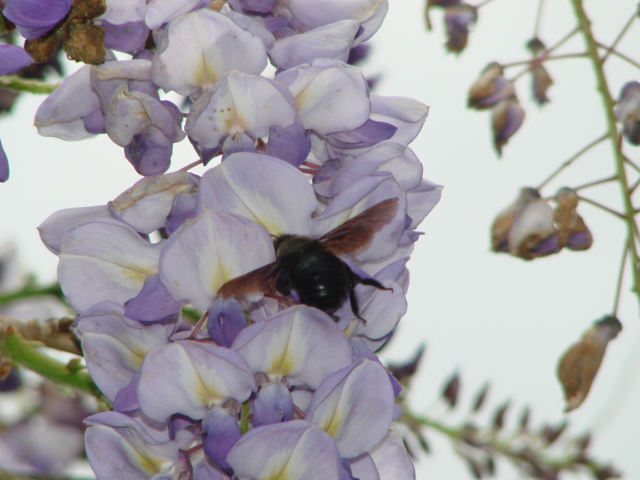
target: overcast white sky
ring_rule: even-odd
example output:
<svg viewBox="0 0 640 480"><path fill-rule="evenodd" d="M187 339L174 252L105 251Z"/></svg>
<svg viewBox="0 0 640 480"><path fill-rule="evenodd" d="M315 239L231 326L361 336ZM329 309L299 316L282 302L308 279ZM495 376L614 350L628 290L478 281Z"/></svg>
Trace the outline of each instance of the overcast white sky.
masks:
<svg viewBox="0 0 640 480"><path fill-rule="evenodd" d="M441 14L433 13L435 31L427 34L422 21L423 6L420 0L391 1L388 17L373 41L374 47L366 73L383 75L377 93L415 97L432 107L420 137L411 146L425 164L425 177L445 185L442 201L420 227L426 233L418 243L409 266L412 276L408 313L384 357L396 361L408 358L424 341L429 347L411 398L416 409L433 405L446 378L457 368L462 374L463 406L486 380L491 383L490 406L496 406L509 397L514 402L508 418L513 425L522 406L531 404L534 424L563 419L562 393L554 374L558 357L595 320L611 312L625 230L621 222L586 204L578 209L596 237L592 249L584 253L567 252L531 262L489 252L489 228L495 215L514 199L520 187L538 184L560 163L606 130L589 63L579 59L549 63L548 68L556 83L548 93L553 102L540 110L531 100L528 76L517 82L518 95L528 114L522 129L504 149L502 159L497 159L490 142L490 114L465 109L467 88L489 61L511 62L527 58L524 45L533 31L537 2L529 0L495 1L481 10L479 24L471 35L469 48L461 56L445 55ZM76 143L37 136L32 116L43 97L24 97L11 117L0 119L0 137L11 162L12 179L0 187L0 244L11 240L18 245L23 264L46 282L55 279L56 258L40 243L35 227L57 209L106 203L139 179L118 148L104 137ZM638 442L640 391L640 321L637 301L629 292L628 277L619 315L625 330L612 343L586 404L568 416L573 434L590 429L596 434L591 449L601 460L610 459L630 478L640 477ZM601 144L542 192L549 196L562 186L575 186L613 174L613 160L609 144ZM467 478L467 466L453 458L449 445L438 434L426 432L436 454L419 461L418 479ZM586 1L596 32L604 43L610 43L635 7L630 0ZM575 26L569 0L548 2L540 37L551 45ZM608 66L614 95L626 81L639 78L637 70L612 57ZM595 188L587 193L617 208L620 201L617 185ZM640 28L636 23L620 48L639 59ZM176 168L195 160L191 147L183 141L174 156ZM562 48L561 53L582 52L582 40L578 36ZM499 479L515 478L514 472L502 461L498 466ZM640 155L629 147L628 154L637 160ZM443 412L436 405L431 414ZM454 424L461 415L449 417Z"/></svg>

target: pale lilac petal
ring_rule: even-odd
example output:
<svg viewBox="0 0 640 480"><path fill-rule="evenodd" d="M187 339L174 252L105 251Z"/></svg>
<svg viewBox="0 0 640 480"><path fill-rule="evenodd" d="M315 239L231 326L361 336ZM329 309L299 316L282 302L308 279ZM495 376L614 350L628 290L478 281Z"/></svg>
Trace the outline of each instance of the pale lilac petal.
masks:
<svg viewBox="0 0 640 480"><path fill-rule="evenodd" d="M378 363L366 359L362 359L330 376L316 390L308 410L306 418L331 435L335 440L342 457L353 458L371 449L383 439L390 427L394 413L394 395L386 370Z"/></svg>
<svg viewBox="0 0 640 480"><path fill-rule="evenodd" d="M126 415L113 412L104 412L87 418L86 422L90 425L85 434L85 444L88 458L92 468L97 477L103 479L140 480L146 480L157 475L163 475L171 476L172 467L178 462L179 454L179 447L175 442L171 441L160 443L150 441L137 424Z"/></svg>
<svg viewBox="0 0 640 480"><path fill-rule="evenodd" d="M240 331L242 331L247 325L247 320L244 309L237 300L232 298L226 299L222 298L218 298L209 310L209 316L207 320L207 331L210 337L217 345L225 347L230 347Z"/></svg>
<svg viewBox="0 0 640 480"><path fill-rule="evenodd" d="M391 124L397 127L397 131L390 139L408 145L417 136L425 121L429 111L429 107L419 101L406 97L387 97L371 94L371 119Z"/></svg>
<svg viewBox="0 0 640 480"><path fill-rule="evenodd" d="M129 22L119 25L117 25L104 21L99 25L105 29L105 44L106 48L123 52L134 52L143 49L149 35L149 30L143 22Z"/></svg>
<svg viewBox="0 0 640 480"><path fill-rule="evenodd" d="M32 63L34 61L29 54L22 48L16 45L0 44L0 76L12 73Z"/></svg>
<svg viewBox="0 0 640 480"><path fill-rule="evenodd" d="M222 212L214 212L206 208L196 218L188 220L169 238L162 252L160 274L161 279L174 300L189 302L197 309L206 310L215 299L219 288L225 283L233 278L274 261L275 255L271 239L265 230L257 225Z"/></svg>
<svg viewBox="0 0 640 480"><path fill-rule="evenodd" d="M359 152L361 149L371 147L392 137L398 128L389 123L382 122L369 119L363 124L355 129L338 132L333 133L327 136L327 142L330 143L332 150L342 152L346 155L352 154L356 156L355 152Z"/></svg>
<svg viewBox="0 0 640 480"><path fill-rule="evenodd" d="M199 98L192 107L184 129L201 147L210 148L217 147L226 136L234 136L244 133L255 139L266 136L272 126L287 127L295 121L296 113L292 98L284 97L273 81L265 78L232 70L218 85Z"/></svg>
<svg viewBox="0 0 640 480"><path fill-rule="evenodd" d="M158 52L153 60L152 73L153 81L166 91L174 91L183 95L199 95L215 84L228 72L233 69L252 74L260 74L267 64L266 50L262 41L239 27L230 19L224 15L209 9L202 9L181 16L173 20L163 32L158 45ZM184 46L189 44L190 48L185 49Z"/></svg>
<svg viewBox="0 0 640 480"><path fill-rule="evenodd" d="M310 232L312 222L311 217L317 205L313 189L304 174L289 164L279 159L265 155L246 153L238 153L229 156L221 165L205 173L202 178L199 190L201 206L224 211L242 216L260 224L271 234L280 235L285 233L306 235Z"/></svg>
<svg viewBox="0 0 640 480"><path fill-rule="evenodd" d="M58 277L63 290L67 296L72 307L79 313L101 301L110 300L121 304L137 295L147 278L158 273L161 244L152 244L142 238L131 228L115 220L105 219L82 225L69 232L62 244L58 269Z"/></svg>
<svg viewBox="0 0 640 480"><path fill-rule="evenodd" d="M112 24L119 25L129 22L139 22L143 20L147 9L146 0L108 0L106 3L106 10L104 14L97 18L107 21Z"/></svg>
<svg viewBox="0 0 640 480"><path fill-rule="evenodd" d="M147 26L151 29L155 29L177 17L200 7L204 2L201 0L147 0L147 6L144 19Z"/></svg>
<svg viewBox="0 0 640 480"><path fill-rule="evenodd" d="M438 203L442 194L443 186L434 183L426 179L422 179L421 184L417 187L407 193L407 214L412 220L409 228L415 229Z"/></svg>
<svg viewBox="0 0 640 480"><path fill-rule="evenodd" d="M181 193L175 197L174 202L166 220L166 232L170 237L187 219L196 217L197 199L196 194Z"/></svg>
<svg viewBox="0 0 640 480"><path fill-rule="evenodd" d="M101 218L112 218L107 206L103 205L97 206L81 207L59 210L51 215L41 224L37 227L42 241L47 247L51 251L55 254L59 254L63 239L70 230L82 224Z"/></svg>
<svg viewBox="0 0 640 480"><path fill-rule="evenodd" d="M325 59L319 59L308 65L303 65L283 72L276 76L276 80L287 86L291 91L294 97L300 118L307 129L311 129L322 135L335 132L357 128L368 120L370 111L370 105L367 86L363 74L359 69L335 60Z"/></svg>
<svg viewBox="0 0 640 480"><path fill-rule="evenodd" d="M159 422L166 421L172 414L181 413L195 420L204 418L213 405L220 406L227 398L232 398L241 403L247 399L255 385L252 373L243 358L235 352L221 347L189 341L181 341L171 344L151 348L143 361L137 393L141 410L150 418Z"/></svg>
<svg viewBox="0 0 640 480"><path fill-rule="evenodd" d="M406 450L401 436L393 430L389 432L383 441L370 451L370 455L376 466L381 480L389 480L404 479L411 480L416 478L414 465Z"/></svg>
<svg viewBox="0 0 640 480"><path fill-rule="evenodd" d="M285 378L292 385L307 385L314 389L330 374L351 363L351 350L348 340L330 317L319 310L303 305L299 305L288 309L270 319L247 327L237 336L231 348L241 354L254 372L265 372L273 382Z"/></svg>
<svg viewBox="0 0 640 480"><path fill-rule="evenodd" d="M360 26L356 20L342 20L309 31L276 40L273 47L269 51L269 55L277 67L284 70L298 66L305 63L309 63L318 58L330 58L346 62L356 34Z"/></svg>
<svg viewBox="0 0 640 480"><path fill-rule="evenodd" d="M380 478L375 464L370 455L367 453L353 459L349 459L349 464L353 477L362 480L380 480ZM401 478L404 480L404 477L396 477Z"/></svg>
<svg viewBox="0 0 640 480"><path fill-rule="evenodd" d="M312 1L308 0L289 0L289 8L298 21L308 28L315 28L342 20L349 19L355 20L362 24L370 21L373 23L367 31L367 36L360 41L364 41L374 34L384 17L388 8L387 0L359 0L346 2L339 0L325 0L321 9Z"/></svg>
<svg viewBox="0 0 640 480"><path fill-rule="evenodd" d="M140 367L143 357L152 346L166 344L168 340L165 327L158 325L146 325L130 320L125 320L122 312L110 311L103 313L98 313L81 317L78 326L82 339L82 344L88 369L92 378L108 399L113 400L120 389L124 388L131 380L136 370Z"/></svg>
<svg viewBox="0 0 640 480"><path fill-rule="evenodd" d="M72 75L66 78L60 86L51 94L47 97L37 110L34 123L41 135L58 137L64 140L79 140L93 136L94 132L88 131L84 125L83 118L100 109L99 97L91 90L90 79L91 66L85 65Z"/></svg>
<svg viewBox="0 0 640 480"><path fill-rule="evenodd" d="M115 217L127 223L141 233L148 234L164 226L173 204L174 199L182 193L196 193L199 177L187 172L176 172L159 176L145 178L139 181L133 186L121 194L109 204L109 208Z"/></svg>
<svg viewBox="0 0 640 480"><path fill-rule="evenodd" d="M339 454L331 437L317 427L301 419L287 422L255 428L251 430L240 439L228 454L227 460L238 477L244 480L256 480L265 478L265 472L269 472L271 478L286 478L290 480L342 480Z"/></svg>

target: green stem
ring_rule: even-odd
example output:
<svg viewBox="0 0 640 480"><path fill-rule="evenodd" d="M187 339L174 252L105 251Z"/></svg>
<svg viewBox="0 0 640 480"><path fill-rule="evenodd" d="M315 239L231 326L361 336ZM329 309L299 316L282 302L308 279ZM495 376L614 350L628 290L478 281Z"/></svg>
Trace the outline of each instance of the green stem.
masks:
<svg viewBox="0 0 640 480"><path fill-rule="evenodd" d="M634 60L618 51L613 49L612 47L608 47L598 42L598 46L607 50L607 52L602 58L601 62L604 62L609 54L613 54L624 60L637 68L640 68L640 64Z"/></svg>
<svg viewBox="0 0 640 480"><path fill-rule="evenodd" d="M249 428L249 401L247 400L242 404L241 417L241 430L242 434L248 432Z"/></svg>
<svg viewBox="0 0 640 480"><path fill-rule="evenodd" d="M542 14L544 6L544 0L539 0L534 31L533 38L538 38L539 34L540 27L542 19Z"/></svg>
<svg viewBox="0 0 640 480"><path fill-rule="evenodd" d="M614 175L607 178L602 179L590 182L573 188L574 191L577 191L595 186L607 183L614 181L617 181L617 175Z"/></svg>
<svg viewBox="0 0 640 480"><path fill-rule="evenodd" d="M625 160L618 142L618 135L614 108L615 102L611 95L601 59L598 50L598 44L591 30L591 22L586 13L581 0L571 0L577 19L587 47L587 52L595 72L598 88L604 108L607 124L607 130L611 144L615 161L615 165L622 196L625 222L627 225L628 235L631 240L629 244L629 255L632 267L633 283L633 290L636 294L640 304L640 274L637 267L640 263L637 246L635 241L637 229L634 218L635 212L629 194L629 184L624 166Z"/></svg>
<svg viewBox="0 0 640 480"><path fill-rule="evenodd" d="M85 368L78 368L77 362L62 363L41 352L39 348L32 342L25 341L17 332L9 332L0 342L0 351L4 359L8 357L11 361L37 373L53 381L100 398L102 394Z"/></svg>
<svg viewBox="0 0 640 480"><path fill-rule="evenodd" d="M0 77L0 87L18 91L24 91L39 94L50 94L59 86L38 80L26 79L19 77L16 75L6 75Z"/></svg>
<svg viewBox="0 0 640 480"><path fill-rule="evenodd" d="M501 64L502 68L507 68L515 66L526 65L532 65L549 61L566 59L573 58L582 58L586 57L586 53L574 53L572 54L564 54L555 56L539 55L531 59L513 62L505 64Z"/></svg>
<svg viewBox="0 0 640 480"><path fill-rule="evenodd" d="M56 282L48 286L42 287L38 287L31 284L28 284L20 290L4 294L0 294L0 304L7 303L16 300L35 296L46 295L51 295L61 299L63 299L64 295L61 289L60 284Z"/></svg>
<svg viewBox="0 0 640 480"><path fill-rule="evenodd" d="M615 50L615 48L636 19L638 11L637 13L635 10L616 38L609 48L607 48L607 52L602 58L602 64L606 61L610 53Z"/></svg>

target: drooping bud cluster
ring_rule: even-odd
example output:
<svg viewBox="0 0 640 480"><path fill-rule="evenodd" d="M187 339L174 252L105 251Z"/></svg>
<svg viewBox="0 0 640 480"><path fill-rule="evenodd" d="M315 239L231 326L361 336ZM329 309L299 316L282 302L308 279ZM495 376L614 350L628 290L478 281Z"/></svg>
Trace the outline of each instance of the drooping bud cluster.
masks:
<svg viewBox="0 0 640 480"><path fill-rule="evenodd" d="M390 424L401 414L393 402L401 386L381 364L374 352L387 341L406 310L407 262L419 234L414 230L439 200L441 187L422 178L422 165L407 145L417 136L429 109L413 99L372 95L360 70L344 63L350 50L376 32L387 8L384 1L325 2L322 12L308 1L261 2L237 0L217 11L187 1L179 12L160 8L162 1L134 9L107 10L104 20L114 24L137 23L152 31L159 49L136 51L133 59L83 67L42 104L35 121L41 133L76 140L106 132L145 178L106 205L57 211L39 227L43 241L59 258L58 276L64 292L79 316L76 322L89 372L114 409L89 417L86 437L87 457L99 478L265 478L369 479L414 477L412 462ZM351 280L340 308L326 312L301 303L301 293L289 288L288 267L278 263L273 240L289 234L315 240L390 198L395 208L371 239L348 255L340 255ZM169 173L172 145L183 138L180 109L158 96L159 88L191 97L184 128L204 164L220 154L223 161L200 176L185 172ZM218 292L227 282L267 266L274 284L223 298ZM204 312L195 330L182 308ZM260 76L269 59L278 68L274 79Z"/></svg>
<svg viewBox="0 0 640 480"><path fill-rule="evenodd" d="M439 7L444 9L444 20L447 36L446 48L451 52L458 53L462 52L467 46L469 32L472 26L476 23L478 15L478 9L472 5L456 0L427 0L426 15L429 30L431 28L429 14L429 10L434 7Z"/></svg>
<svg viewBox="0 0 640 480"><path fill-rule="evenodd" d="M557 192L553 199L557 205L554 210L546 200L541 198L539 192L532 188L523 188L515 201L497 216L492 226L492 251L499 253L507 253L528 260L557 253L563 248L577 251L586 250L590 247L593 241L592 235L581 216L576 212L579 198L574 190L564 187Z"/></svg>
<svg viewBox="0 0 640 480"><path fill-rule="evenodd" d="M515 91L514 85L504 77L503 69L499 63L492 62L485 68L476 82L471 86L468 96L468 106L475 109L482 110L491 108L494 146L497 152L501 154L502 148L513 134L520 128L525 116L525 110L520 104Z"/></svg>
<svg viewBox="0 0 640 480"><path fill-rule="evenodd" d="M624 130L624 135L628 142L634 145L640 145L640 84L636 81L632 81L625 84L620 94L619 102L615 109L616 119L622 123Z"/></svg>

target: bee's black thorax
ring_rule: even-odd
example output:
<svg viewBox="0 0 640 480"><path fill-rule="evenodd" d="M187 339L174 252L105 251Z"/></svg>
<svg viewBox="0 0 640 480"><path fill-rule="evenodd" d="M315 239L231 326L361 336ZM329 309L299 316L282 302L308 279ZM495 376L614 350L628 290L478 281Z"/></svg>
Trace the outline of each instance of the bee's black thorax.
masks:
<svg viewBox="0 0 640 480"><path fill-rule="evenodd" d="M309 237L294 235L284 235L276 239L275 243L277 262L281 270L277 288L282 294L288 295L292 289L297 292L300 302L320 309L328 313L335 311L343 302L353 287L352 272L343 261L324 247L319 240Z"/></svg>

